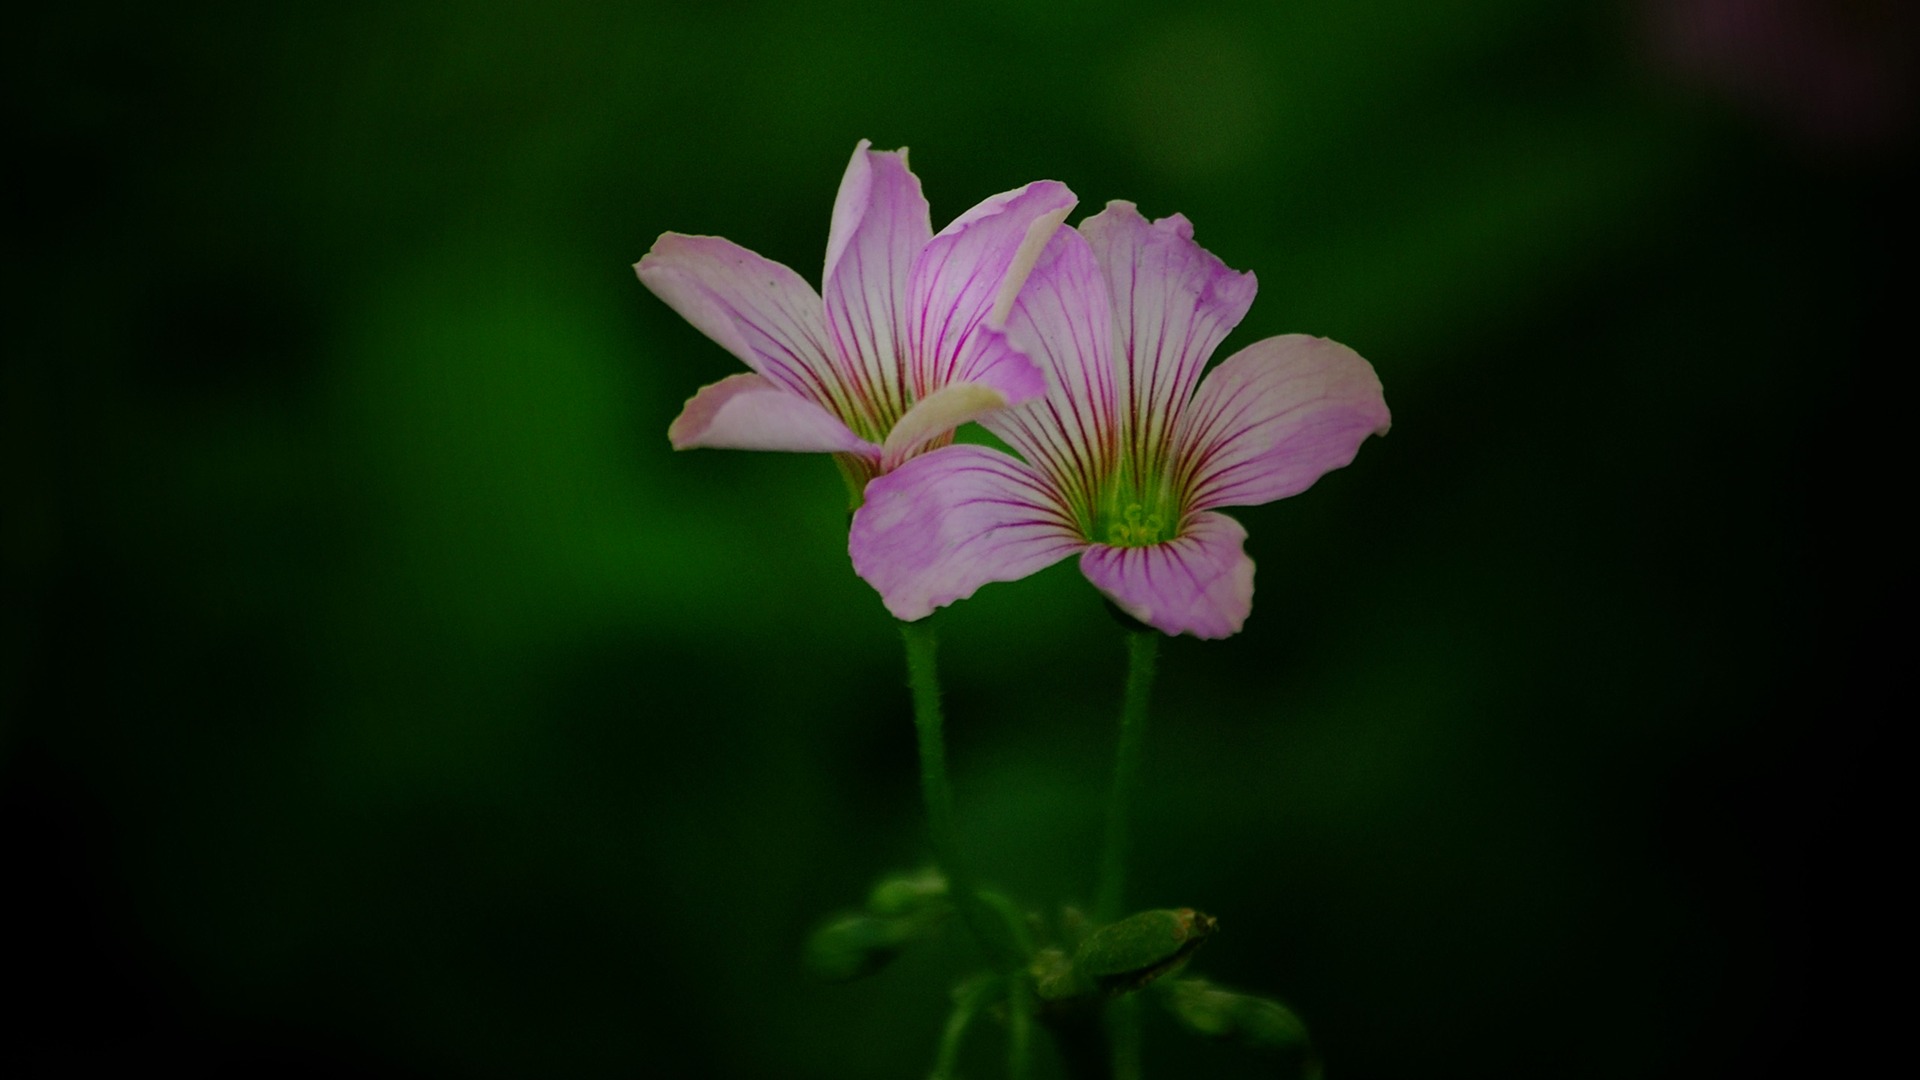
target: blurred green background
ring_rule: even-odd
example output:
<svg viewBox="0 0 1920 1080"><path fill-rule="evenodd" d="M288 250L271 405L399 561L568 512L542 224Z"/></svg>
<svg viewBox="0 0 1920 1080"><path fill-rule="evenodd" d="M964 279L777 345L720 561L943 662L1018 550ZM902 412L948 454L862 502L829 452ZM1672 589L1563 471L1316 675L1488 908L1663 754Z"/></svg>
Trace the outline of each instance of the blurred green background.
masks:
<svg viewBox="0 0 1920 1080"><path fill-rule="evenodd" d="M50 4L22 17L5 77L13 148L12 339L4 369L0 771L11 1006L0 1069L23 1077L189 1064L201 1075L907 1077L923 1075L965 945L937 944L865 984L819 986L797 964L808 928L925 855L899 644L889 617L847 564L841 482L825 458L669 450L664 431L684 398L738 366L637 284L629 267L665 229L726 236L818 280L834 188L857 138L911 148L938 227L983 197L1044 176L1069 183L1088 214L1113 197L1192 218L1201 241L1263 288L1224 352L1277 332L1311 331L1355 346L1382 374L1396 427L1303 497L1241 512L1260 571L1253 619L1227 643L1170 642L1154 708L1134 895L1221 918L1196 972L1294 1004L1338 1078L1837 1075L1891 1008L1834 976L1835 955L1873 956L1879 893L1876 682L1894 679L1861 606L1890 610L1892 421L1874 342L1893 322L1891 222L1907 217L1912 17L1894 4L1365 2L1024 5L934 8L862 3ZM1121 636L1070 562L940 615L961 826L985 874L1035 904L1088 898L1122 670ZM1154 1022L1150 1076L1253 1077L1259 1065Z"/></svg>

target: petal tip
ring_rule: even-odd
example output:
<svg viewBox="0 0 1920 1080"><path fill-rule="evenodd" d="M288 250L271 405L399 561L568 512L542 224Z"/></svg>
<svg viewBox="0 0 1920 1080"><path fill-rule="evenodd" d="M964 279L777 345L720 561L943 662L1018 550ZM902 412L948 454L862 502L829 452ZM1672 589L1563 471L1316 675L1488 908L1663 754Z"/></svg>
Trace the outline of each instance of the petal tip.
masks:
<svg viewBox="0 0 1920 1080"><path fill-rule="evenodd" d="M1026 233L1015 253L986 318L986 326L996 330L1003 328L1021 289L1025 284L1042 253L1071 210L1074 202L1070 201L1038 215L1029 223Z"/></svg>
<svg viewBox="0 0 1920 1080"><path fill-rule="evenodd" d="M1153 221L1153 227L1175 234L1184 240L1192 240L1194 235L1194 229L1190 219L1186 218L1184 214L1177 212Z"/></svg>
<svg viewBox="0 0 1920 1080"><path fill-rule="evenodd" d="M669 426L667 434L670 443L675 452L697 448L699 439L709 425L714 410L701 400L701 395L697 394L686 401L681 412Z"/></svg>

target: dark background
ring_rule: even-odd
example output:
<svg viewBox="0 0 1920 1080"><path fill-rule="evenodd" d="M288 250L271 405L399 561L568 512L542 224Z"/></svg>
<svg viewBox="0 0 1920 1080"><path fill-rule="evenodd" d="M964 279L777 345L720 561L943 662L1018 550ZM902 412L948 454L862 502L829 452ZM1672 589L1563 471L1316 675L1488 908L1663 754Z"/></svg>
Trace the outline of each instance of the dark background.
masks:
<svg viewBox="0 0 1920 1080"><path fill-rule="evenodd" d="M1113 197L1193 219L1201 241L1263 288L1226 352L1275 332L1312 331L1356 347L1383 376L1395 430L1302 497L1243 512L1260 589L1246 632L1224 643L1168 642L1154 706L1136 878L1140 904L1200 906L1223 924L1194 970L1292 1003L1313 1027L1334 1078L1844 1075L1880 1041L1894 1009L1852 971L1889 966L1891 823L1887 617L1910 555L1891 473L1905 407L1885 378L1912 119L1913 18L1901 4L1712 0L1588 5L1497 0L1164 5L999 2L952 10L873 4L50 4L21 17L8 45L11 339L1 387L0 887L6 896L0 1072L33 1077L186 1065L202 1076L923 1076L966 946L938 943L865 984L813 984L796 959L810 925L925 854L898 635L846 561L841 483L825 458L668 450L664 432L684 397L739 366L636 284L629 267L664 229L724 235L818 279L833 191L856 139L910 146L939 226L982 197L1045 176L1071 184L1088 214ZM985 874L1039 907L1088 896L1121 675L1121 635L1069 563L939 615L962 830ZM1255 1077L1255 1064L1153 1023L1151 1075ZM995 1075L990 1024L971 1074Z"/></svg>

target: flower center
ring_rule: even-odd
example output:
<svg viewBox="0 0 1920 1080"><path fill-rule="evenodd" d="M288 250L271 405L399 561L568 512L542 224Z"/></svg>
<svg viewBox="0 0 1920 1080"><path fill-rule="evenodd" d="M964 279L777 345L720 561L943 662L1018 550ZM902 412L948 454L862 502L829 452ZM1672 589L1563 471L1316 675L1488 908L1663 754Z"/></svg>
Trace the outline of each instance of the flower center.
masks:
<svg viewBox="0 0 1920 1080"><path fill-rule="evenodd" d="M1110 518L1107 527L1107 543L1116 546L1146 546L1160 542L1166 524L1160 514L1148 512L1142 504L1135 502L1127 505L1119 518Z"/></svg>
<svg viewBox="0 0 1920 1080"><path fill-rule="evenodd" d="M1158 477L1140 477L1129 475L1130 470L1122 469L1121 474L1110 478L1103 497L1096 499L1092 527L1086 534L1090 540L1120 547L1143 547L1173 540L1178 536L1183 516L1181 502L1168 483Z"/></svg>

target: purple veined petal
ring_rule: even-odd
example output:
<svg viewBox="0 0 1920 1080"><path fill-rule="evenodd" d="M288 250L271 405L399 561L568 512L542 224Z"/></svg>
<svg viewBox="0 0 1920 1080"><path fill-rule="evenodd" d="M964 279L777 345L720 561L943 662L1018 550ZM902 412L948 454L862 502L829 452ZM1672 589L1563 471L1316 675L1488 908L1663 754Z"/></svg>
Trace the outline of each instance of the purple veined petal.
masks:
<svg viewBox="0 0 1920 1080"><path fill-rule="evenodd" d="M670 232L662 235L634 268L640 281L688 321L759 374L845 418L853 415L849 393L829 356L821 298L791 269L718 237L692 236Z"/></svg>
<svg viewBox="0 0 1920 1080"><path fill-rule="evenodd" d="M1046 377L1026 355L1013 348L1004 333L983 328L972 337L967 348L969 357L950 382L915 402L890 430L883 445L883 470L894 468L933 440L970 421L981 420L1014 405L1034 401L1047 392Z"/></svg>
<svg viewBox="0 0 1920 1080"><path fill-rule="evenodd" d="M917 457L870 482L850 530L849 551L856 572L879 591L888 610L903 620L921 619L940 607L968 597L988 582L1019 580L1087 547L1055 490L1040 472L998 451L973 445L954 445Z"/></svg>
<svg viewBox="0 0 1920 1080"><path fill-rule="evenodd" d="M669 438L676 450L698 447L798 452L847 452L877 458L878 448L854 434L843 422L822 407L756 374L740 373L700 389L669 428Z"/></svg>
<svg viewBox="0 0 1920 1080"><path fill-rule="evenodd" d="M1055 231L1018 297L1008 322L1007 337L1045 372L1050 388L1043 400L982 418L982 423L1046 473L1077 503L1089 505L1102 480L1117 464L1118 431L1113 350L1113 318L1107 283L1087 241L1070 226Z"/></svg>
<svg viewBox="0 0 1920 1080"><path fill-rule="evenodd" d="M1172 432L1209 357L1224 337L1244 317L1257 291L1254 274L1236 272L1192 240L1192 224L1178 214L1149 223L1130 202L1114 201L1078 226L1092 247L1110 286L1119 336L1119 399L1128 454L1145 470L1161 459L1170 444Z"/></svg>
<svg viewBox="0 0 1920 1080"><path fill-rule="evenodd" d="M1349 465L1366 437L1385 434L1391 421L1380 381L1369 363L1343 344L1307 335L1285 335L1262 340L1233 355L1207 375L1182 420L1176 440L1178 477L1188 511L1263 503L1300 493L1326 472Z"/></svg>
<svg viewBox="0 0 1920 1080"><path fill-rule="evenodd" d="M914 260L932 237L929 212L919 181L908 168L906 149L895 152L874 151L867 140L860 141L849 163L836 198L822 281L827 330L850 382L859 389L876 428L908 407L903 372L910 275Z"/></svg>
<svg viewBox="0 0 1920 1080"><path fill-rule="evenodd" d="M1100 591L1133 617L1170 635L1185 633L1204 639L1226 638L1239 631L1252 608L1254 563L1244 552L1245 529L1232 518L1214 511L1188 515L1179 537L1169 542L1138 547L1091 546L1081 558L1081 570Z"/></svg>
<svg viewBox="0 0 1920 1080"><path fill-rule="evenodd" d="M1077 201L1070 189L1055 181L1037 181L1017 190L993 196L962 215L932 239L916 260L911 273L909 318L907 329L909 388L916 397L931 392L951 380L978 328L1001 329L1019 290L1050 237Z"/></svg>
<svg viewBox="0 0 1920 1080"><path fill-rule="evenodd" d="M997 389L977 383L954 382L920 399L893 427L882 446L881 470L887 471L897 467L931 441L974 419L1005 407L1007 400Z"/></svg>
<svg viewBox="0 0 1920 1080"><path fill-rule="evenodd" d="M953 382L970 382L992 387L999 391L1009 405L1018 405L1039 399L1048 392L1049 382L1041 368L1002 331L983 327L972 335L951 377Z"/></svg>

